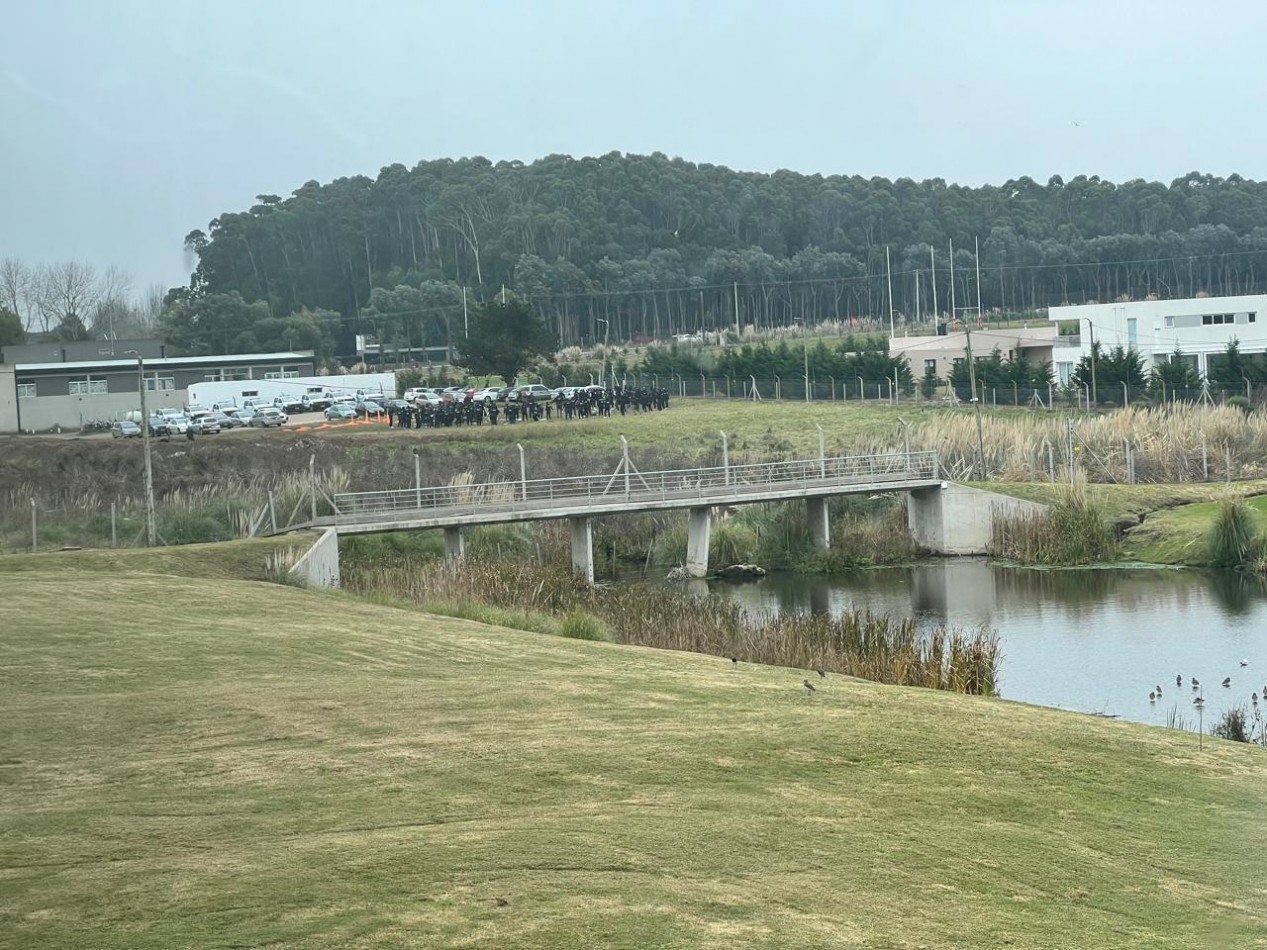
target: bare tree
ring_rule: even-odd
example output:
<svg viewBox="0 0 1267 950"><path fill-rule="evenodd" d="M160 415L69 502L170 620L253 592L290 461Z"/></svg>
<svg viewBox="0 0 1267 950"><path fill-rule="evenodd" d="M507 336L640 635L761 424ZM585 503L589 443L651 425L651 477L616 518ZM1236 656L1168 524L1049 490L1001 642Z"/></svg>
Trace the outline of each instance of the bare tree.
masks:
<svg viewBox="0 0 1267 950"><path fill-rule="evenodd" d="M30 316L30 310L32 270L18 258L4 258L0 263L0 305L21 317L26 327Z"/></svg>
<svg viewBox="0 0 1267 950"><path fill-rule="evenodd" d="M50 328L67 327L83 323L101 296L101 286L95 271L91 266L73 260L54 264L42 270L43 278L41 292L39 296L41 317L47 332Z"/></svg>
<svg viewBox="0 0 1267 950"><path fill-rule="evenodd" d="M133 283L129 274L112 265L107 267L97 285L97 297L90 326L94 335L113 341L119 338L120 334L126 337L131 334L131 328L136 322L135 309L130 299Z"/></svg>

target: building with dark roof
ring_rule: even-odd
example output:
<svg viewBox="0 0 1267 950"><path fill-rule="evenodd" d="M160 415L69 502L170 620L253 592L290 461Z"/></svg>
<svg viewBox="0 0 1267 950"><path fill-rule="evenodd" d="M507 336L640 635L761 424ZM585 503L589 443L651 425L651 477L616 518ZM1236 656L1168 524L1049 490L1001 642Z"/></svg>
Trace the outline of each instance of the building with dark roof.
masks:
<svg viewBox="0 0 1267 950"><path fill-rule="evenodd" d="M140 383L143 372L148 410L186 406L188 387L195 382L314 377L316 361L310 352L223 355L219 356L146 358L142 351L143 369L139 373L137 359L120 351L118 342L114 357L0 364L0 433L78 431L95 420L114 420L140 408ZM5 356L20 350L24 347L6 347Z"/></svg>

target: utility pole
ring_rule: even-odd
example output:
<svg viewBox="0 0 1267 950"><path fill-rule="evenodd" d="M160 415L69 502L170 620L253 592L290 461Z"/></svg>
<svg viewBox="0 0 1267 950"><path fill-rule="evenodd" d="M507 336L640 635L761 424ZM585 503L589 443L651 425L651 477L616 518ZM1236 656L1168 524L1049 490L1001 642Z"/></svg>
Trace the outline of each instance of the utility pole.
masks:
<svg viewBox="0 0 1267 950"><path fill-rule="evenodd" d="M953 239L949 239L949 272L950 294L950 321L952 325L956 317L955 294L953 254Z"/></svg>
<svg viewBox="0 0 1267 950"><path fill-rule="evenodd" d="M983 427L981 412L981 400L977 397L975 367L971 343L971 329L965 324L965 328L970 379L970 383L972 390L972 401L975 407L976 417L978 457L982 481L986 479L986 470L984 454Z"/></svg>
<svg viewBox="0 0 1267 950"><path fill-rule="evenodd" d="M462 297L464 324L464 335L469 338L469 321L467 299L467 291L464 286L462 289Z"/></svg>
<svg viewBox="0 0 1267 950"><path fill-rule="evenodd" d="M144 468L144 484L146 515L146 528L147 546L154 547L157 543L156 517L153 485L150 425L146 405L146 391L143 358L138 351L129 351L130 354L136 355L137 360L141 423L143 440Z"/></svg>
<svg viewBox="0 0 1267 950"><path fill-rule="evenodd" d="M736 280L733 285L733 293L735 328L737 338L740 334L739 298L738 293L738 285Z"/></svg>
<svg viewBox="0 0 1267 950"><path fill-rule="evenodd" d="M982 326L984 326L984 318L979 256L979 241L974 234L974 261L976 269L976 285L978 301L977 311L979 320Z"/></svg>

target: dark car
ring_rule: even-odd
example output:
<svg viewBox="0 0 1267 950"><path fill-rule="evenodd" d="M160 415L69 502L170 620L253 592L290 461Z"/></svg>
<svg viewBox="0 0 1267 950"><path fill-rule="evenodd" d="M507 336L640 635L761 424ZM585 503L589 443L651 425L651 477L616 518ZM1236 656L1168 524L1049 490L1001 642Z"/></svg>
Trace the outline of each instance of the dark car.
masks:
<svg viewBox="0 0 1267 950"><path fill-rule="evenodd" d="M382 415L384 410L378 403L371 400L366 400L357 404L355 412L359 416L368 418Z"/></svg>

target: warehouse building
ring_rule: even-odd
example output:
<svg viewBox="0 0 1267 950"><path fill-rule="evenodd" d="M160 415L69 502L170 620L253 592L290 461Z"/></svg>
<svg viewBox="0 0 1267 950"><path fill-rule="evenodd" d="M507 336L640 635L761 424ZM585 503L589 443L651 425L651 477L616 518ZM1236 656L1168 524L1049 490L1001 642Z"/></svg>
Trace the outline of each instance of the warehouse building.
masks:
<svg viewBox="0 0 1267 950"><path fill-rule="evenodd" d="M191 357L147 357L147 353L164 352L150 340L147 346L128 346L141 354L142 363L120 351L123 344L115 344L115 355L82 358L61 344L40 345L48 354L73 358L31 362L9 361L30 347L7 347L4 354L6 362L0 365L0 433L74 432L97 420L114 420L140 408L140 381L143 375L148 410L186 406L188 386L196 382L262 379L294 379L316 375L312 353L297 352Z"/></svg>

